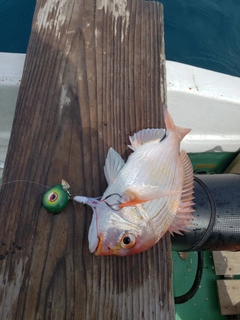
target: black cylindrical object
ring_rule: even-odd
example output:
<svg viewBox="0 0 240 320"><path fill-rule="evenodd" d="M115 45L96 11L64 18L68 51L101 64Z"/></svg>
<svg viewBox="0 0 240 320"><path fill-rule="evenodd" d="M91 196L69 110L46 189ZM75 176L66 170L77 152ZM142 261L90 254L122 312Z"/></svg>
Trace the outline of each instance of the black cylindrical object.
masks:
<svg viewBox="0 0 240 320"><path fill-rule="evenodd" d="M236 251L240 250L240 175L236 174L216 174L206 175L196 175L194 179L194 186L195 206L193 225L188 228L190 232L185 232L183 236L175 234L171 239L172 241L172 250L177 251L210 251L227 250Z"/></svg>

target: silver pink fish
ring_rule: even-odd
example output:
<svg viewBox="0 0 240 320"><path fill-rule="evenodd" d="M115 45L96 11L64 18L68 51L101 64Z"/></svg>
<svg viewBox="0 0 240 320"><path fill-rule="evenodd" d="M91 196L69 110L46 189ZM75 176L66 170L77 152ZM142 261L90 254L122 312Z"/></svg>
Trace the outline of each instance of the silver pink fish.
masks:
<svg viewBox="0 0 240 320"><path fill-rule="evenodd" d="M141 130L130 137L130 148L134 151L125 163L119 154L111 148L107 156L104 171L108 186L100 200L80 196L76 196L73 200L90 205L93 209L93 216L89 231L89 249L97 255L117 255L122 256L140 253L154 246L168 230L171 234L187 230L187 226L191 224L193 208L193 172L192 165L185 150L180 152L180 143L183 137L191 130L175 126L173 121L166 107L163 108L166 129L151 129Z"/></svg>

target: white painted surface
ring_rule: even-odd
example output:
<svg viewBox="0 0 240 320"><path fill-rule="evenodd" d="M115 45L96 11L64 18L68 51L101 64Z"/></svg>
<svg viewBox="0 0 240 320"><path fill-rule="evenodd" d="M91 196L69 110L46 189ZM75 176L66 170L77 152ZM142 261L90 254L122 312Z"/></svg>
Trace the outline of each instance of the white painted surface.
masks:
<svg viewBox="0 0 240 320"><path fill-rule="evenodd" d="M21 54L5 53L0 52L0 85L8 84L15 85L19 84L21 80L23 69L25 58L25 54Z"/></svg>
<svg viewBox="0 0 240 320"><path fill-rule="evenodd" d="M0 53L0 175L1 173L3 164L6 155L12 124L14 114L18 91L22 75L25 56L24 54L18 54Z"/></svg>
<svg viewBox="0 0 240 320"><path fill-rule="evenodd" d="M176 124L180 126L192 128L192 131L184 139L182 143L182 148L189 152L202 152L210 150L221 151L237 151L240 147L240 78L230 76L186 65L174 62L167 61L167 89L168 107ZM25 54L0 53L0 165L5 159L6 153L10 135L18 91L24 64Z"/></svg>
<svg viewBox="0 0 240 320"><path fill-rule="evenodd" d="M175 62L167 61L166 67L167 69L167 89L168 107L176 124L185 127L193 128L192 130L184 139L181 147L189 152L220 151L237 151L240 147L240 78L235 77Z"/></svg>

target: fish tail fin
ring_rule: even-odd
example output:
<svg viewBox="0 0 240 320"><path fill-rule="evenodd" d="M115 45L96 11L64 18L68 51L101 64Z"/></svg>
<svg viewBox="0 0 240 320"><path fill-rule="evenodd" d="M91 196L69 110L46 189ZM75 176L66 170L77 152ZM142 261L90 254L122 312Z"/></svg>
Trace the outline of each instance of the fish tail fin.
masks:
<svg viewBox="0 0 240 320"><path fill-rule="evenodd" d="M176 126L173 120L168 111L167 107L164 104L163 109L164 119L167 131L173 131L178 133L180 140L181 141L191 130L192 129L186 128L184 128Z"/></svg>

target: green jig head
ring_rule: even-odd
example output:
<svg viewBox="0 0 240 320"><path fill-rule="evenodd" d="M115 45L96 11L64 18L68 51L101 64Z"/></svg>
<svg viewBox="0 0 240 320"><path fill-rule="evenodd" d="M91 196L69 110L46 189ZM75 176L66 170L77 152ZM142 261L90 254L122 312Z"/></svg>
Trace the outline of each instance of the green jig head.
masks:
<svg viewBox="0 0 240 320"><path fill-rule="evenodd" d="M54 213L58 213L62 211L67 205L72 196L70 186L65 180L62 180L61 184L59 184L55 186L50 189L43 195L42 202L43 207L49 212Z"/></svg>

